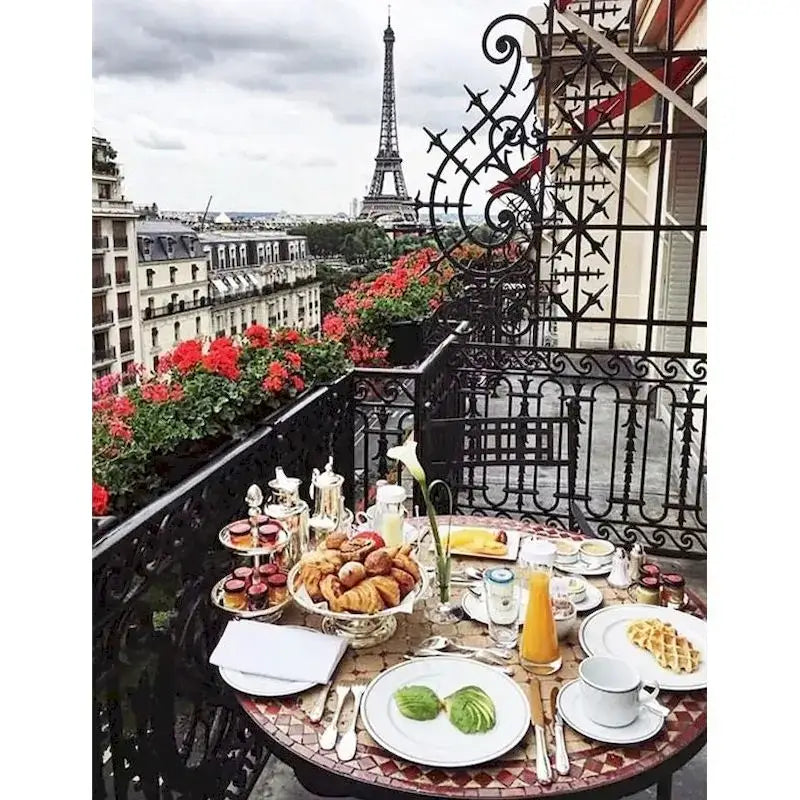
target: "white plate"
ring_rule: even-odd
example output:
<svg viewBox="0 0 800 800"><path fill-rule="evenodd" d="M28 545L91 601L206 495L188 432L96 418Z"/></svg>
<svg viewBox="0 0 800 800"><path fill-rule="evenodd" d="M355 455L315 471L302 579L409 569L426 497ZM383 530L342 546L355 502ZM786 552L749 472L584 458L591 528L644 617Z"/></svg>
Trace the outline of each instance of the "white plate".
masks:
<svg viewBox="0 0 800 800"><path fill-rule="evenodd" d="M441 656L437 658L424 658L403 662L378 675L369 685L363 697L362 716L367 731L382 748L409 761L422 765L449 768L472 766L498 758L518 744L530 727L530 711L525 693L512 679L488 665L465 658ZM466 685L477 685L491 697L496 709L496 725L490 731L477 734L464 734L452 725L443 710L435 720L417 721L408 719L398 712L393 696L396 690L411 684L429 686L441 699Z"/></svg>
<svg viewBox="0 0 800 800"><path fill-rule="evenodd" d="M251 695L267 697L279 697L299 693L317 685L315 682L291 681L284 680L242 672L220 666L219 671L222 678L227 684L238 691Z"/></svg>
<svg viewBox="0 0 800 800"><path fill-rule="evenodd" d="M707 646L706 621L692 615L665 607L641 604L610 605L593 613L584 620L579 630L579 643L587 655L606 655L622 659L636 669L645 683L656 681L661 688L666 690L683 691L703 689L707 687ZM660 666L650 653L630 642L627 637L627 626L632 620L656 618L669 623L700 652L700 663L697 671L690 673L674 673Z"/></svg>
<svg viewBox="0 0 800 800"><path fill-rule="evenodd" d="M488 625L488 617L484 599L476 597L471 591L465 590L462 597L462 607L467 615L478 622ZM587 583L586 597L579 603L573 603L578 613L593 610L603 602L602 592L592 585ZM519 616L520 625L524 622L527 605L527 596L524 596L520 605Z"/></svg>
<svg viewBox="0 0 800 800"><path fill-rule="evenodd" d="M557 707L566 724L585 737L604 743L623 745L639 743L655 736L663 728L664 718L644 708L640 710L638 717L629 725L621 728L611 728L594 723L583 711L580 684L577 679L563 685L557 697Z"/></svg>
<svg viewBox="0 0 800 800"><path fill-rule="evenodd" d="M478 525L463 526L455 525L449 530L453 533L463 530L470 529L478 529L485 530L495 533L500 531L504 531L507 537L507 551L505 555L490 555L455 549L450 550L452 555L507 561L516 561L519 553L521 537L520 531L498 527L486 527ZM439 527L440 535L445 535L448 529L446 523L441 522ZM431 541L431 547L433 547L432 539Z"/></svg>

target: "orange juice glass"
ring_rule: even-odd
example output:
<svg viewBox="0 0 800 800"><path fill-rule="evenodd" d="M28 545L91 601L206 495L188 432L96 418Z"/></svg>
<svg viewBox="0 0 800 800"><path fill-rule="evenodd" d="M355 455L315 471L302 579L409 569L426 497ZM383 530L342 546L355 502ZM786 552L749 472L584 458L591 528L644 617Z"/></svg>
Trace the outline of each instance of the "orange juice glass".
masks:
<svg viewBox="0 0 800 800"><path fill-rule="evenodd" d="M550 582L555 549L550 543L539 540L531 545L551 545L553 552L551 557L548 546L532 546L520 555L526 573L529 593L526 615L520 639L520 662L525 669L537 675L548 675L554 673L560 669L562 662L557 636L557 631L550 598Z"/></svg>

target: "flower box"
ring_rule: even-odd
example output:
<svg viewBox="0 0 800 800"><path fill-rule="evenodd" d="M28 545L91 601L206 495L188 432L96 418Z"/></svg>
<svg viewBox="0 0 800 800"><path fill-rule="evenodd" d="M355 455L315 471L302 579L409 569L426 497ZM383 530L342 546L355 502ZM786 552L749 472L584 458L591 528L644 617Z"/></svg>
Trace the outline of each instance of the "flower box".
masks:
<svg viewBox="0 0 800 800"><path fill-rule="evenodd" d="M405 366L413 364L421 360L424 354L423 321L406 320L392 323L387 326L386 333L389 339L389 343L387 359L391 366Z"/></svg>

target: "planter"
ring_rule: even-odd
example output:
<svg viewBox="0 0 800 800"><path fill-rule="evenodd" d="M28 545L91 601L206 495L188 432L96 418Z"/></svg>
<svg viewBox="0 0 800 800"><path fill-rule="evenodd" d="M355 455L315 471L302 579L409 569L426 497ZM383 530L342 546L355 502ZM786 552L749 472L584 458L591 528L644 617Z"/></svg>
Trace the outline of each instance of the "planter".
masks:
<svg viewBox="0 0 800 800"><path fill-rule="evenodd" d="M386 332L390 340L388 351L388 361L393 366L405 366L413 364L421 360L424 354L423 322L407 320L394 323L387 326Z"/></svg>

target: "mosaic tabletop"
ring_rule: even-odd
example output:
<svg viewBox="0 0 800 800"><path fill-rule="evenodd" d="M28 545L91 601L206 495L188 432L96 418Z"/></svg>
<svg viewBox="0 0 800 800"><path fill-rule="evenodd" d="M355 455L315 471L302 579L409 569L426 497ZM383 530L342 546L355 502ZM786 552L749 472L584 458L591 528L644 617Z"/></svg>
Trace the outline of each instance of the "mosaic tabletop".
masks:
<svg viewBox="0 0 800 800"><path fill-rule="evenodd" d="M434 796L479 798L556 796L595 789L648 773L693 744L706 731L706 691L675 693L662 691L658 699L672 710L661 732L649 741L633 746L612 746L588 740L565 726L566 741L571 767L568 776L555 775L551 786L538 784L535 774L535 747L532 729L517 747L495 761L468 768L445 769L415 765L389 753L374 743L359 719L357 752L354 760L339 762L334 751L320 751L317 737L330 720L336 697L331 690L322 722L314 725L307 717L319 695L318 687L298 695L271 699L236 695L243 708L271 740L314 767L372 787ZM397 616L398 629L390 640L365 650L347 650L334 675L334 682L368 682L383 670L398 663L424 639L435 633L455 638L458 642L470 645L490 645L486 626L467 618L453 625L433 625L425 619L423 602L419 602L413 614ZM548 698L552 687L577 679L577 668L584 655L578 643L576 629L560 646L564 664L555 675L540 679L548 725L548 749L552 759L554 751ZM453 517L453 524L490 526L576 538L582 536L526 523L482 518ZM319 628L322 618L293 607L284 614L283 623ZM603 592L605 605L630 601L626 591L613 589L603 577L588 579ZM514 679L526 689L530 676L513 657ZM705 617L705 608L690 591L688 612ZM348 726L352 713L352 701L347 702L339 722L340 731ZM484 567L491 563L485 558L453 559ZM454 598L459 599L462 590L454 587Z"/></svg>

